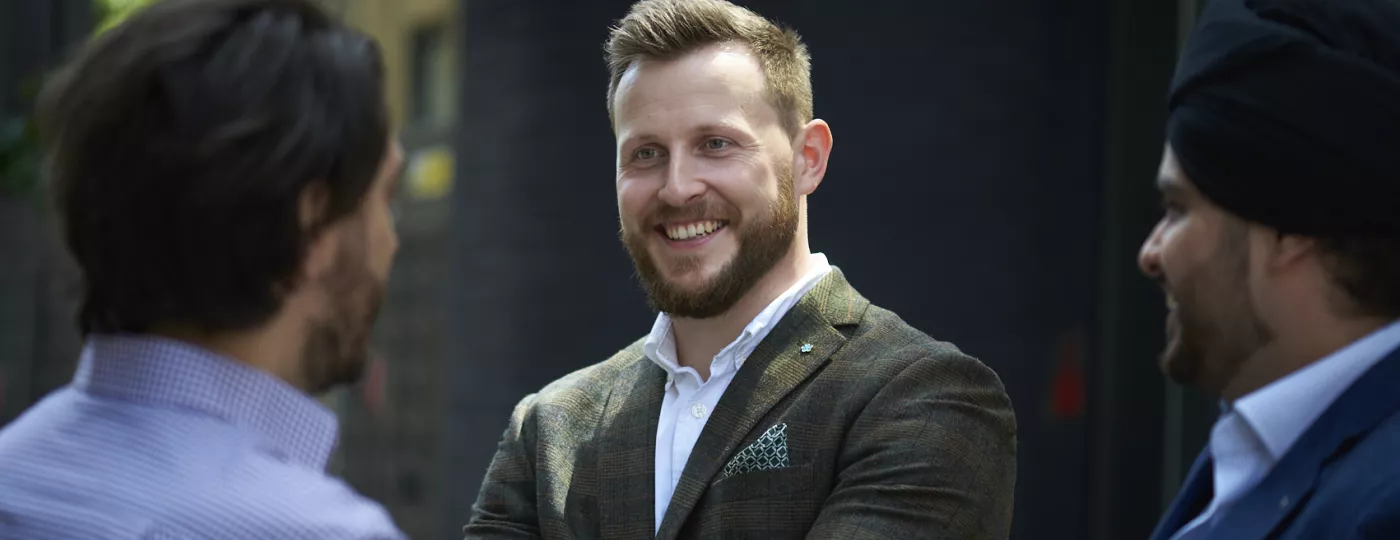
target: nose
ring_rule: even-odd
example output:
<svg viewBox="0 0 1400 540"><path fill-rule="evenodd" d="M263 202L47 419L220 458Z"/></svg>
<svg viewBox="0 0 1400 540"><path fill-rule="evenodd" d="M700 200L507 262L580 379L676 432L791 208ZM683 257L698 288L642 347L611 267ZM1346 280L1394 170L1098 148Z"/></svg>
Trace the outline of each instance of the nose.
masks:
<svg viewBox="0 0 1400 540"><path fill-rule="evenodd" d="M696 177L690 160L682 156L678 156L671 159L667 166L665 183L659 194L662 201L673 207L682 207L687 206L702 197L707 188L707 184Z"/></svg>
<svg viewBox="0 0 1400 540"><path fill-rule="evenodd" d="M1161 277L1161 240L1162 224L1160 221L1152 231L1141 246L1138 256L1138 264L1141 271L1147 276L1155 279Z"/></svg>

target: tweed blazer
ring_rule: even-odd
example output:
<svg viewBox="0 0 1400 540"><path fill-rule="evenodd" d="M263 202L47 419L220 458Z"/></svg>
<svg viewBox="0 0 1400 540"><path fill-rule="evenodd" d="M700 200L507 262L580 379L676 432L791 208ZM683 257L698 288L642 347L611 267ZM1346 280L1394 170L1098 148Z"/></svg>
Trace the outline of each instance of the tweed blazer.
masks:
<svg viewBox="0 0 1400 540"><path fill-rule="evenodd" d="M910 327L891 312L872 305L849 284L839 269L833 269L778 322L736 375L701 432L658 531L654 518L655 444L666 373L643 355L641 339L603 362L570 374L523 399L514 411L464 530L467 538L632 539L671 538L794 538L1005 539L1009 536L1016 469L1016 426L1011 403L998 376L981 362ZM776 426L785 428L787 456L783 466L733 474L725 464Z"/></svg>

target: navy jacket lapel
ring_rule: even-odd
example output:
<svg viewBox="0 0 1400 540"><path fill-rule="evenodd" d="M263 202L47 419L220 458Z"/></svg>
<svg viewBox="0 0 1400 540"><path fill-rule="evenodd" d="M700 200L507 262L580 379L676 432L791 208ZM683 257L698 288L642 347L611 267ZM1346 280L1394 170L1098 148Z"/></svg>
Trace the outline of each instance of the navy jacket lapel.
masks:
<svg viewBox="0 0 1400 540"><path fill-rule="evenodd" d="M1203 512L1213 496L1213 470L1209 450L1205 449L1197 458L1170 508L1151 535L1151 540L1168 540L1184 526Z"/></svg>
<svg viewBox="0 0 1400 540"><path fill-rule="evenodd" d="M1328 463L1343 456L1353 443L1362 438L1380 422L1400 409L1400 392L1395 391L1395 381L1400 380L1400 350L1392 352L1348 388L1309 428L1258 486L1240 500L1222 517L1215 530L1215 537L1245 540L1265 537L1300 508L1313 491L1319 474Z"/></svg>

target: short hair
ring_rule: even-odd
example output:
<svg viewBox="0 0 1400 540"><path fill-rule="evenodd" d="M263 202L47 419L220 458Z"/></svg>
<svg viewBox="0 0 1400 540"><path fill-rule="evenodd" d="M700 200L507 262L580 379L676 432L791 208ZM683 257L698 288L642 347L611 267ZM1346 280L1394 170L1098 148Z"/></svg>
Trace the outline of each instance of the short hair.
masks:
<svg viewBox="0 0 1400 540"><path fill-rule="evenodd" d="M174 324L209 332L245 330L269 321L295 286L310 242L321 229L358 211L377 174L390 137L380 54L373 40L339 23L312 0L165 0L137 13L84 46L73 59L54 73L39 96L38 114L47 152L47 168L66 243L84 279L78 322L82 333L148 333L152 326ZM301 221L300 204L303 193L314 185L328 196L322 213L310 228Z"/></svg>
<svg viewBox="0 0 1400 540"><path fill-rule="evenodd" d="M757 59L765 75L769 101L778 113L782 126L792 136L813 118L813 97L810 74L810 58L807 48L793 30L778 25L746 9L722 0L642 0L633 5L630 11L612 30L605 47L611 78L607 94L609 115L615 125L614 99L622 76L629 67L642 60L671 60L708 45L723 43L735 43L745 46Z"/></svg>
<svg viewBox="0 0 1400 540"><path fill-rule="evenodd" d="M1324 237L1318 239L1324 258L1324 267L1332 280L1345 295L1350 314L1363 316L1389 319L1400 318L1400 268L1400 239L1385 237Z"/></svg>

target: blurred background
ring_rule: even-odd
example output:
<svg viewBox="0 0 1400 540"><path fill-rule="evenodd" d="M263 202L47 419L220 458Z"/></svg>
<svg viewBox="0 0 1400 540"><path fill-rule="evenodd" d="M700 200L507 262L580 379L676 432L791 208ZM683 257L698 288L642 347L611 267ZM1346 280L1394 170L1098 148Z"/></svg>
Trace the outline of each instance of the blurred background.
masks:
<svg viewBox="0 0 1400 540"><path fill-rule="evenodd" d="M1153 182L1163 143L1165 95L1178 50L1200 6L1198 0L741 0L736 2L800 31L812 53L816 114L830 123L837 141L826 180L810 201L812 247L843 269L861 293L938 339L951 341L997 370L1013 399L1021 427L1014 539L1144 539L1175 491L1213 422L1213 402L1165 382L1156 367L1164 316L1161 293L1135 269L1136 249L1160 214ZM607 118L602 43L631 0L330 0L332 8L381 42L387 61L389 101L409 155L402 191L401 250L375 341L383 356L361 384L323 397L341 414L343 430L332 471L389 508L400 526L414 538L457 538L513 404L552 379L605 358L649 330L652 320L615 232L614 143ZM81 343L72 323L78 285L46 209L30 115L31 97L47 71L78 44L150 0L0 0L0 426L70 378Z"/></svg>

